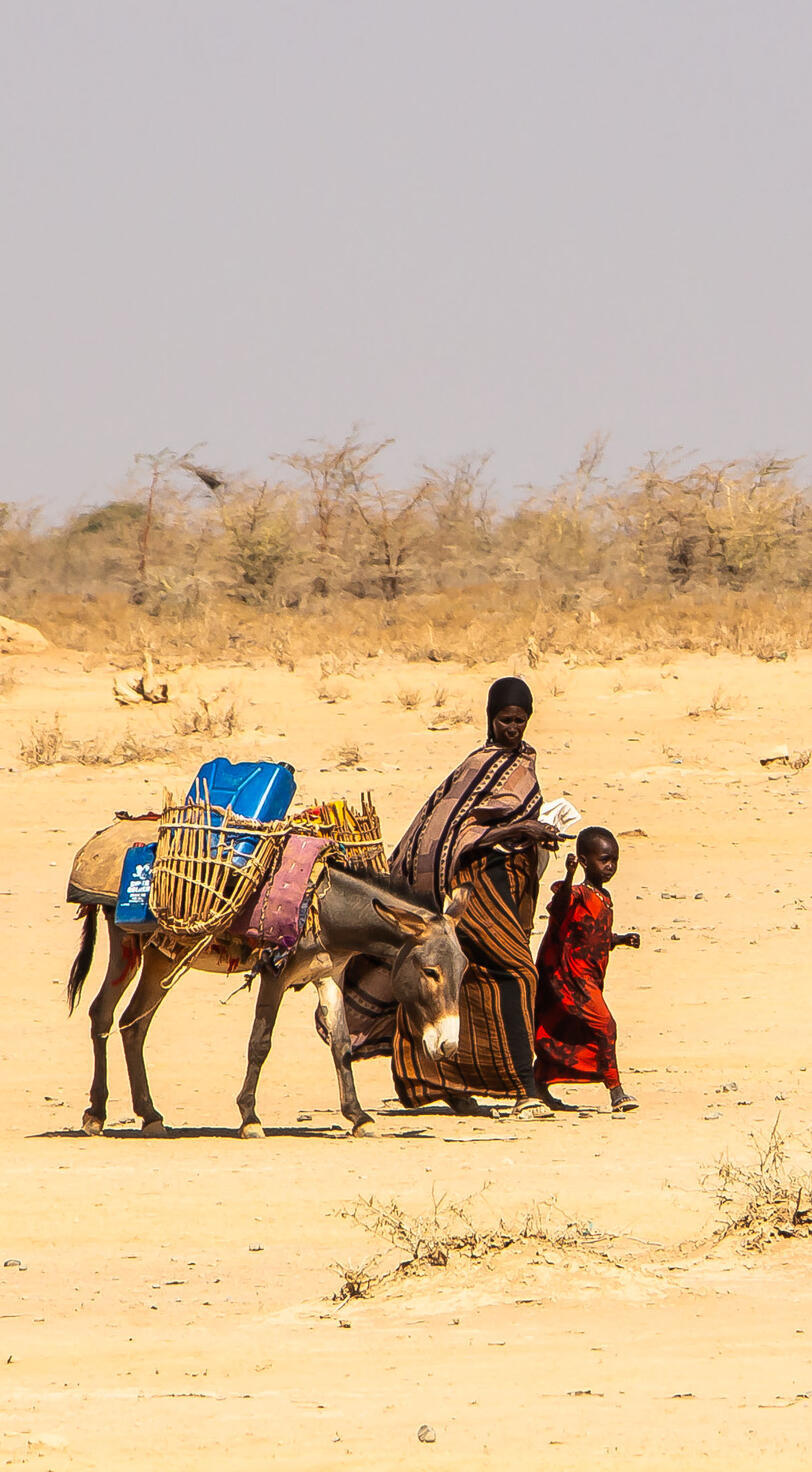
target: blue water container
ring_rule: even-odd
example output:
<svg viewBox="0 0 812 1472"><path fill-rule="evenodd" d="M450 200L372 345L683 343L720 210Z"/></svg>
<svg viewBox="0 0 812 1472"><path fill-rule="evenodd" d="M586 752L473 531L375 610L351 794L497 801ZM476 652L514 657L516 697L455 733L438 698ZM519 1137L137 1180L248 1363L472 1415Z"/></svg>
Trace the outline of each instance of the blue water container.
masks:
<svg viewBox="0 0 812 1472"><path fill-rule="evenodd" d="M230 810L236 815L262 822L277 821L285 816L291 804L296 788L292 767L288 763L260 762L231 763L227 758L219 757L204 764L200 769L187 795L187 801L202 802L207 792L212 806ZM253 850L254 842L249 836L235 844L233 861L237 864ZM216 836L213 834L212 853L216 853ZM213 820L216 826L219 817L215 814Z"/></svg>
<svg viewBox="0 0 812 1472"><path fill-rule="evenodd" d="M150 888L156 849L156 843L132 845L125 854L115 914L115 923L124 930L141 932L155 930L157 923L149 905Z"/></svg>

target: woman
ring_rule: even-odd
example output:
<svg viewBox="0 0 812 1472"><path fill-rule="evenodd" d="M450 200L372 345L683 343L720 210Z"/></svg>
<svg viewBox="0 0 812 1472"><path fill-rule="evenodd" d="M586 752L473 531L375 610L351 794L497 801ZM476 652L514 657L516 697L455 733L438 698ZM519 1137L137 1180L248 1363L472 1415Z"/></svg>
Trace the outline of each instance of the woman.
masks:
<svg viewBox="0 0 812 1472"><path fill-rule="evenodd" d="M514 1096L518 1113L548 1118L550 1110L541 1102L533 1072L533 1013L537 974L528 943L539 889L538 846L556 847L556 829L537 821L542 799L535 773L535 752L522 738L533 707L531 691L522 679L506 678L494 682L487 698L487 742L468 756L430 796L395 849L389 865L393 875L406 881L419 899L440 905L458 886L470 886L470 897L456 933L468 961L460 998L460 1048L455 1060L433 1063L399 1017L393 1041L393 1075L402 1104L415 1107L442 1098L458 1113L476 1112L474 1093Z"/></svg>

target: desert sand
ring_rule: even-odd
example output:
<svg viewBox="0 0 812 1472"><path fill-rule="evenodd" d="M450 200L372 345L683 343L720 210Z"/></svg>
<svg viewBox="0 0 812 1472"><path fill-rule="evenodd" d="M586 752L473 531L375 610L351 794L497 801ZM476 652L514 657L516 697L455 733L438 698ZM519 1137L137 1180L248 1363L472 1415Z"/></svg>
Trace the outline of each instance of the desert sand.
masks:
<svg viewBox="0 0 812 1472"><path fill-rule="evenodd" d="M617 927L640 929L642 948L612 957L606 992L618 1020L621 1074L642 1105L636 1114L613 1119L601 1088L576 1091L585 1112L540 1123L400 1110L385 1060L356 1066L361 1101L377 1116L374 1137L351 1139L340 1116L330 1056L313 1029L313 989L286 998L258 1097L265 1141L240 1142L236 1104L254 998L211 974L188 975L162 1005L146 1044L150 1079L171 1138L140 1139L129 1097L119 1037L111 1037L111 1093L106 1136L89 1140L79 1129L92 1069L86 1010L104 971L104 934L78 1012L68 1021L63 987L80 933L63 894L73 852L120 807L136 813L160 803L164 784L181 791L207 755L293 760L304 800L372 791L392 843L434 783L480 739L486 686L506 669L366 660L332 677L333 703L319 699L319 666L227 665L169 671L172 700L166 707L119 710L111 696L113 672L53 649L3 662L17 680L0 698L3 923L0 1292L0 1464L59 1472L284 1468L592 1468L801 1468L812 1433L810 1239L769 1241L760 1252L716 1236L725 1214L715 1195L720 1159L751 1163L776 1122L796 1167L808 1170L811 1120L808 1005L811 768L761 767L759 759L785 742L791 752L812 745L812 654L766 663L724 655L619 660L597 668L550 660L529 674L538 702L530 732L545 797L566 793L589 821L626 833L613 890ZM372 1283L369 1295L345 1302L335 1296L352 1268L378 1279L404 1256L352 1218L359 1202L372 1197L414 1216L460 1203L483 1229L540 1207L551 1235ZM242 726L228 741L177 740L166 759L126 766L24 766L18 750L33 721L59 713L69 738L161 740L186 700L223 691L239 704ZM340 769L336 753L356 742L359 764ZM431 730L449 708L475 718ZM404 689L421 695L410 710L398 698Z"/></svg>

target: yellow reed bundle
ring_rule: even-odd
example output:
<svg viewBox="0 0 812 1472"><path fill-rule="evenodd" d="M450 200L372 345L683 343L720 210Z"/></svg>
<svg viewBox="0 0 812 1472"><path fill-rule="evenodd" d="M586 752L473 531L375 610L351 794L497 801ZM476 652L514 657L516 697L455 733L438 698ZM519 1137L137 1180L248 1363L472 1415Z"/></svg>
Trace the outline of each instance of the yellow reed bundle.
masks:
<svg viewBox="0 0 812 1472"><path fill-rule="evenodd" d="M308 810L303 819L332 840L350 867L371 869L384 873L388 872L379 819L370 794L362 792L360 812L343 799L326 802Z"/></svg>

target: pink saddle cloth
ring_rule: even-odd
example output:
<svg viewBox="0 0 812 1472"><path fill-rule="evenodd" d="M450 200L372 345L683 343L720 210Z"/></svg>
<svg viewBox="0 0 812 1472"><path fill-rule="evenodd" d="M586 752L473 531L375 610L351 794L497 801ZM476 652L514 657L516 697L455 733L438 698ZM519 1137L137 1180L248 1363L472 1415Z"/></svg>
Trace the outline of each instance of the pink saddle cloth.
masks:
<svg viewBox="0 0 812 1472"><path fill-rule="evenodd" d="M257 947L290 950L297 944L303 932L312 897L312 881L315 868L330 844L328 839L312 835L293 834L287 837L279 862L274 873L252 897L233 923L233 931Z"/></svg>

